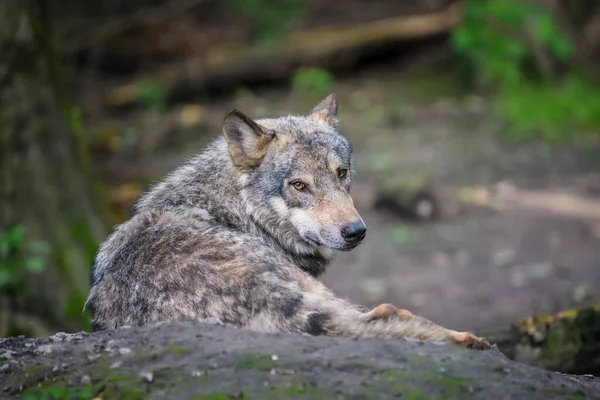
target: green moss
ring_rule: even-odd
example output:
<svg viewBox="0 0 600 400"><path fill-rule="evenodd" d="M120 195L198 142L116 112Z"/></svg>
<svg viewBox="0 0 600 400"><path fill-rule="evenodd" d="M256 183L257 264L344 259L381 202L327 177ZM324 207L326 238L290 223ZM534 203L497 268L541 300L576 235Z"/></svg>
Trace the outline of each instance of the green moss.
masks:
<svg viewBox="0 0 600 400"><path fill-rule="evenodd" d="M207 393L209 394L204 394L195 396L191 399L196 400L231 400L231 397L227 395L218 393Z"/></svg>
<svg viewBox="0 0 600 400"><path fill-rule="evenodd" d="M552 363L567 357L574 357L581 349L580 332L572 326L567 327L567 326L557 324L547 332L545 343L542 349L544 359Z"/></svg>
<svg viewBox="0 0 600 400"><path fill-rule="evenodd" d="M598 305L579 309L566 310L556 314L541 315L534 318L528 318L521 321L518 328L523 339L519 346L515 346L515 353L512 358L518 361L536 365L546 369L557 370L562 372L578 374L584 373L598 365L596 361L600 352L597 346L597 338L600 333L600 311ZM535 337L534 345L530 342L530 337ZM580 366L585 366L586 370L582 370Z"/></svg>
<svg viewBox="0 0 600 400"><path fill-rule="evenodd" d="M38 365L36 366L32 366L24 368L23 372L29 376L31 380L40 380L52 376L53 372L53 365Z"/></svg>
<svg viewBox="0 0 600 400"><path fill-rule="evenodd" d="M144 389L144 383L141 377L137 376L122 374L124 375L111 376L107 378L106 382L98 385L100 390L104 385L104 390L101 390L99 396L104 398L111 399L134 400L141 400L145 398L146 391Z"/></svg>
<svg viewBox="0 0 600 400"><path fill-rule="evenodd" d="M30 400L62 400L70 399L74 400L85 399L89 399L95 396L108 399L137 400L141 400L145 398L146 394L144 382L141 377L127 374L111 375L105 371L105 373L98 375L104 377L98 383L81 386L77 384L72 384L67 381L62 379L57 381L45 380L39 385L28 387L23 392L24 398ZM80 377L76 377L73 381L80 382Z"/></svg>
<svg viewBox="0 0 600 400"><path fill-rule="evenodd" d="M446 389L455 390L461 389L461 387L472 383L472 379L467 378L451 377L431 377L426 379L426 383L427 382L441 386Z"/></svg>
<svg viewBox="0 0 600 400"><path fill-rule="evenodd" d="M242 357L237 361L235 366L236 370L246 370L251 369L256 370L269 371L275 367L275 363L270 356L262 354L247 354Z"/></svg>
<svg viewBox="0 0 600 400"><path fill-rule="evenodd" d="M178 345L174 344L170 344L166 346L165 347L165 351L171 354L178 356L182 356L187 354L191 352L188 348Z"/></svg>
<svg viewBox="0 0 600 400"><path fill-rule="evenodd" d="M42 386L36 386L25 389L22 393L24 400L70 400L89 399L93 397L93 392L90 387L76 389L68 387L67 383L63 381L59 381L57 382L45 382L40 385Z"/></svg>
<svg viewBox="0 0 600 400"><path fill-rule="evenodd" d="M408 388L403 391L403 397L407 400L416 400L427 399L425 398L431 399L431 397L426 397L424 393L422 391Z"/></svg>
<svg viewBox="0 0 600 400"><path fill-rule="evenodd" d="M371 393L373 391L384 393L401 393L403 398L416 400L421 399L441 399L449 397L458 398L467 397L467 393L466 386L472 384L473 380L468 378L449 376L444 376L438 373L433 373L429 371L420 369L410 369L408 370L391 370L375 378L372 382L372 386L366 389L365 394ZM426 394L413 386L419 382L425 382L432 389Z"/></svg>
<svg viewBox="0 0 600 400"><path fill-rule="evenodd" d="M290 398L317 399L330 399L335 398L335 395L329 390L321 388L309 386L305 386L297 383L293 385L285 387L276 387L272 388L267 398L272 399L286 399Z"/></svg>
<svg viewBox="0 0 600 400"><path fill-rule="evenodd" d="M297 387L291 387L289 388L274 388L272 392L272 393L284 395L289 396L298 396L306 393L309 391L307 388Z"/></svg>
<svg viewBox="0 0 600 400"><path fill-rule="evenodd" d="M45 370L49 368L51 369L52 367L36 365L34 366L32 366L24 368L23 370L26 374L31 375L35 375L39 373L40 371Z"/></svg>

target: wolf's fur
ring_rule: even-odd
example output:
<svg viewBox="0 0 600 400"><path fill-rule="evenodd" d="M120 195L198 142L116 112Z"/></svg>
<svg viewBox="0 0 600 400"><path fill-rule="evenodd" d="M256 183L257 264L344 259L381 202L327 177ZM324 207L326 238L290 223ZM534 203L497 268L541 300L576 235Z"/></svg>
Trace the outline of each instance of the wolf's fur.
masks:
<svg viewBox="0 0 600 400"><path fill-rule="evenodd" d="M163 322L190 320L199 321L216 318L226 325L264 332L304 332L309 334L350 337L413 338L429 341L447 341L468 347L490 348L487 342L468 333L449 330L386 303L368 312L337 297L318 280L336 250L349 251L363 239L348 243L340 232L349 223L361 224L362 220L353 205L350 190L354 169L352 145L337 131L337 97L330 95L307 115L252 120L236 110L230 111L224 119L223 135L212 142L205 151L189 160L148 191L136 204L134 216L116 229L100 247L93 270L91 288L86 304L92 314L92 324L96 330ZM307 185L301 190L293 186L297 180ZM348 170L344 177L340 169Z"/></svg>

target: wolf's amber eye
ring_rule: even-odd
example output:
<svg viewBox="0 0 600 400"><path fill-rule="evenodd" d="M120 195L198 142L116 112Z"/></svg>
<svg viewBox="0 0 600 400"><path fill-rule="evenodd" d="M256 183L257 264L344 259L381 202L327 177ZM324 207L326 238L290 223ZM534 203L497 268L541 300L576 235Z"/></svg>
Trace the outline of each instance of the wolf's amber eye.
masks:
<svg viewBox="0 0 600 400"><path fill-rule="evenodd" d="M305 188L305 184L299 181L296 181L292 183L295 189L299 190L300 191L304 189Z"/></svg>
<svg viewBox="0 0 600 400"><path fill-rule="evenodd" d="M338 172L338 176L340 179L346 177L347 173L347 170L345 169L340 169Z"/></svg>

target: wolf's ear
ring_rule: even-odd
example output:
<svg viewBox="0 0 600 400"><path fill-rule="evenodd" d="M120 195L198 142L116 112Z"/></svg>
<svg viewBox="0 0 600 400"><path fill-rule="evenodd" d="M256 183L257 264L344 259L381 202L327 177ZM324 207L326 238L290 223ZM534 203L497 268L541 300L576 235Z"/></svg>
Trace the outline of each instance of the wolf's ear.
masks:
<svg viewBox="0 0 600 400"><path fill-rule="evenodd" d="M251 119L236 109L229 110L224 119L222 130L228 144L230 155L236 167L243 171L248 171L259 165L266 153L268 147L274 136L272 133L266 132Z"/></svg>
<svg viewBox="0 0 600 400"><path fill-rule="evenodd" d="M323 100L316 106L312 109L308 116L312 118L322 120L326 122L335 127L338 123L337 115L338 109L338 100L336 95L332 93Z"/></svg>

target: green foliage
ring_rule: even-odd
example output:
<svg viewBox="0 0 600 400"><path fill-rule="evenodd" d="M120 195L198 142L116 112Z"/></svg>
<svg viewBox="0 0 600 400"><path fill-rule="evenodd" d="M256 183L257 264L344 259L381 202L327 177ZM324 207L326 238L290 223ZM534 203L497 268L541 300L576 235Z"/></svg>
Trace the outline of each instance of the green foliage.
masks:
<svg viewBox="0 0 600 400"><path fill-rule="evenodd" d="M45 259L51 250L46 243L34 241L27 241L26 236L26 231L24 225L17 225L7 230L0 232L0 289L16 288L23 284L27 273L39 273L43 271L46 265Z"/></svg>
<svg viewBox="0 0 600 400"><path fill-rule="evenodd" d="M536 48L553 61L568 61L574 56L574 49L569 39L563 34L550 13L542 5L512 0L469 0L466 5L464 23L453 32L452 41L456 50L466 56L474 68L476 78L482 82L492 82L513 87L523 83L527 78L526 73L529 65L533 60ZM545 71L536 71L543 74Z"/></svg>
<svg viewBox="0 0 600 400"><path fill-rule="evenodd" d="M76 132L82 132L83 130L83 122L81 110L77 107L72 107L70 108L69 117L69 125L72 130Z"/></svg>
<svg viewBox="0 0 600 400"><path fill-rule="evenodd" d="M505 116L512 122L512 128L507 133L509 139L518 140L529 134L534 133L548 142L558 142L571 140L577 137L583 137L587 132L592 132L600 126L600 91L590 89L590 85L582 79L572 74L554 85L536 85L528 84L505 91L498 98L494 106L498 114Z"/></svg>
<svg viewBox="0 0 600 400"><path fill-rule="evenodd" d="M165 111L167 99L167 93L163 85L159 82L151 80L143 80L138 86L136 95L138 100L143 104L151 111L158 114L159 114Z"/></svg>
<svg viewBox="0 0 600 400"><path fill-rule="evenodd" d="M454 47L467 63L472 78L475 84L493 86L498 91L495 109L498 114L512 122L508 134L513 140L536 134L549 141L571 139L578 131L600 126L600 95L580 76L573 71L574 47L570 40L561 30L548 10L541 5L513 0L467 0L465 10L465 18L463 24L453 32L452 41ZM567 69L567 73L561 75L558 71Z"/></svg>
<svg viewBox="0 0 600 400"><path fill-rule="evenodd" d="M25 396L23 400L74 400L93 399L93 394L90 389L85 389L74 391L64 387L59 386L52 388L48 389L45 393L38 395L33 395Z"/></svg>
<svg viewBox="0 0 600 400"><path fill-rule="evenodd" d="M291 82L293 89L300 91L309 92L315 91L324 92L329 91L335 79L333 75L329 71L319 68L305 67L301 67L293 74Z"/></svg>
<svg viewBox="0 0 600 400"><path fill-rule="evenodd" d="M303 106L308 107L319 101L327 94L333 91L332 87L335 80L334 76L329 71L320 68L306 67L301 67L295 71L291 78L290 82L292 89L296 92L299 97L300 101Z"/></svg>
<svg viewBox="0 0 600 400"><path fill-rule="evenodd" d="M303 14L302 2L298 0L279 0L275 1L263 0L227 0L226 5L231 9L239 12L248 17L253 25L253 31L259 44L270 44L275 42L283 36Z"/></svg>

